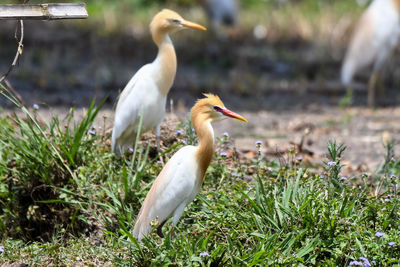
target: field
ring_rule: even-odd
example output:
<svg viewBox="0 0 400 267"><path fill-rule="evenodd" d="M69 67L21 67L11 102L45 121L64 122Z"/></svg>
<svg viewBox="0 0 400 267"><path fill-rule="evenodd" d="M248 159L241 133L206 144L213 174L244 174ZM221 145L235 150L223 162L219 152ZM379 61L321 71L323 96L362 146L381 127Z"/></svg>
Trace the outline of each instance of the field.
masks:
<svg viewBox="0 0 400 267"><path fill-rule="evenodd" d="M226 106L246 117L250 123L242 124L224 121L216 125L216 151L200 193L185 211L171 240L171 222L164 225L164 240L154 233L140 244L133 238L132 233L138 211L152 183L163 167L156 153L154 133L150 132L138 139L128 154L120 159L110 152L110 138L114 106L118 94L137 68L153 59L156 51L147 29L149 17L163 7L177 9L186 17L206 25L202 10L189 0L148 2L139 0L110 3L103 1L88 1L89 20L73 22L26 22L26 41L20 63L8 79L22 96L23 105L1 84L0 139L0 266L163 266L266 266L291 265L295 266L400 265L400 184L399 128L396 123L400 117L398 83L400 72L395 55L388 66L385 77L386 96L377 109L365 108L368 71L360 75L352 92L341 86L339 80L340 65L351 30L366 3L358 5L356 1L242 1L239 26L219 41L210 34L187 31L173 35L179 64L176 80L169 95L168 114L162 129L162 156L165 162L182 146L198 142L186 113L203 91L219 94ZM15 22L0 24L1 59L0 72L5 72L15 53L15 42L12 38ZM260 39L252 34L256 26L265 27L267 35Z"/></svg>

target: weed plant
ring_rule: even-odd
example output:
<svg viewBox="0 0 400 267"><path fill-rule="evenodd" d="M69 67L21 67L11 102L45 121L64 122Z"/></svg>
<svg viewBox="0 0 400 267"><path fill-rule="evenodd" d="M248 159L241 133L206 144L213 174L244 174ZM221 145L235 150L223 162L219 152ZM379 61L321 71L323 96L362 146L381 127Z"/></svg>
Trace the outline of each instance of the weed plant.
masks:
<svg viewBox="0 0 400 267"><path fill-rule="evenodd" d="M87 196L80 199L79 194L75 193L82 184L79 178L79 167L89 163L97 141L98 137L90 134L93 122L104 101L96 108L93 100L84 119L78 125L72 125L73 108L62 122L55 118L45 125L39 121L35 112L31 113L2 86L2 94L20 108L26 116L24 119L15 114L8 118L2 118L2 126L0 130L0 153L1 157L0 170L1 175L0 198L1 209L0 214L0 236L24 237L30 239L42 238L49 239L54 232L55 228L68 226L72 232L79 228L77 219L80 214L80 204L82 200L87 200Z"/></svg>

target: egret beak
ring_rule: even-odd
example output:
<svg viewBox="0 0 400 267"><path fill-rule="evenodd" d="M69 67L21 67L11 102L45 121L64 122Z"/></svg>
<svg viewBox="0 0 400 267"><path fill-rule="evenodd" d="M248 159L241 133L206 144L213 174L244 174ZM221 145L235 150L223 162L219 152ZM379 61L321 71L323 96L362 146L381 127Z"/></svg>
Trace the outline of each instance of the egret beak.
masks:
<svg viewBox="0 0 400 267"><path fill-rule="evenodd" d="M226 116L238 119L239 120L246 122L248 122L247 119L246 119L242 116L228 109L224 108L222 110L221 108L221 113Z"/></svg>
<svg viewBox="0 0 400 267"><path fill-rule="evenodd" d="M181 25L187 28L198 29L196 30L201 30L205 31L206 29L206 28L199 24L192 22L184 20L184 21L181 22Z"/></svg>

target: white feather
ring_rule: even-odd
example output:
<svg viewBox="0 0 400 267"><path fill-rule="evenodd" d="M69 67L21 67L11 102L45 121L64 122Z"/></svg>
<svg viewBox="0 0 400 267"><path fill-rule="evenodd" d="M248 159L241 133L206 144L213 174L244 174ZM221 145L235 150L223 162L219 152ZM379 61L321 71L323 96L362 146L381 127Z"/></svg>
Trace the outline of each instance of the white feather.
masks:
<svg viewBox="0 0 400 267"><path fill-rule="evenodd" d="M134 143L140 120L140 115L143 114L143 120L141 132L145 132L159 126L164 118L165 110L166 96L161 93L155 79L159 74L157 65L157 61L142 67L131 79L121 94L117 106L114 121L114 127L112 135L112 150L118 154L122 154Z"/></svg>
<svg viewBox="0 0 400 267"><path fill-rule="evenodd" d="M134 236L140 241L146 235L152 231L151 221L163 222L170 217L173 217L173 226L177 226L176 225L183 212L185 207L193 200L199 191L201 186L199 183L200 171L195 155L197 147L193 146L185 146L173 155L153 184L154 191L150 191L143 205L134 228Z"/></svg>

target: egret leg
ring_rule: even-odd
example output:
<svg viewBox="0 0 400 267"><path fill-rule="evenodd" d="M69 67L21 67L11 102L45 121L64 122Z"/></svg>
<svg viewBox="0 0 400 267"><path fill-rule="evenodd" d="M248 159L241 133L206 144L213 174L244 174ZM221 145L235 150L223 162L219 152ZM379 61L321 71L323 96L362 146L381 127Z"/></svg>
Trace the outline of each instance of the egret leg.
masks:
<svg viewBox="0 0 400 267"><path fill-rule="evenodd" d="M160 152L160 134L161 136L160 129L160 125L157 125L156 128L156 138L157 152Z"/></svg>
<svg viewBox="0 0 400 267"><path fill-rule="evenodd" d="M368 105L371 109L372 108L375 106L375 86L378 76L378 72L374 71L371 76L369 81L368 90Z"/></svg>
<svg viewBox="0 0 400 267"><path fill-rule="evenodd" d="M379 100L384 103L385 90L384 85L384 77L383 72L380 71L378 74L377 82L378 90L378 100Z"/></svg>
<svg viewBox="0 0 400 267"><path fill-rule="evenodd" d="M160 137L161 133L160 129L160 125L157 125L156 130L156 137L157 153L161 154L159 153L161 153L160 144ZM165 166L163 159L163 158L160 154L160 159L162 166Z"/></svg>
<svg viewBox="0 0 400 267"><path fill-rule="evenodd" d="M175 227L177 224L180 218L181 217L186 206L185 203L181 203L176 209L174 212L173 217L172 225L172 229L170 233L171 242L173 239Z"/></svg>
<svg viewBox="0 0 400 267"><path fill-rule="evenodd" d="M164 238L164 234L162 232L162 228L166 221L166 220L162 222L157 228L157 234L162 238Z"/></svg>

